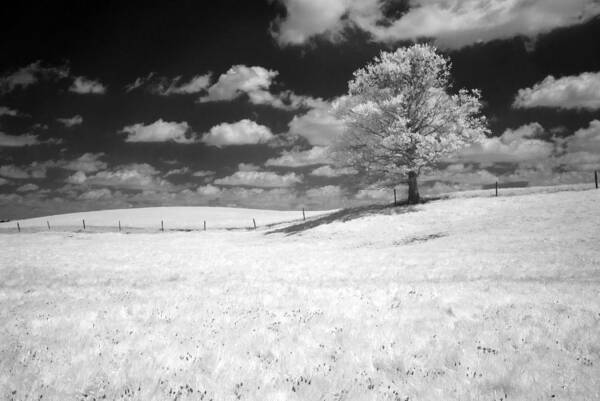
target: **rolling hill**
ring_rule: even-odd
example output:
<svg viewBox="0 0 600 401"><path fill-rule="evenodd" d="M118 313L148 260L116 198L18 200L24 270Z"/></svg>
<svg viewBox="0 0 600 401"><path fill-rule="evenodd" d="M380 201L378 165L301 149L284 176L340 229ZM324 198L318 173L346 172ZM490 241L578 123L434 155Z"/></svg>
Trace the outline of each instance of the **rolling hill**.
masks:
<svg viewBox="0 0 600 401"><path fill-rule="evenodd" d="M215 230L204 232L142 232L137 234L68 232L0 233L0 399L221 400L483 400L600 399L600 191L588 190L445 199L410 207L358 209L311 217L311 225L297 218L297 213L264 212L263 219L296 218L294 222L257 230ZM257 211L227 211L229 223L245 222ZM163 211L141 211L139 223L156 220ZM186 223L191 212L182 209L181 225ZM114 220L118 216L111 211L97 216Z"/></svg>

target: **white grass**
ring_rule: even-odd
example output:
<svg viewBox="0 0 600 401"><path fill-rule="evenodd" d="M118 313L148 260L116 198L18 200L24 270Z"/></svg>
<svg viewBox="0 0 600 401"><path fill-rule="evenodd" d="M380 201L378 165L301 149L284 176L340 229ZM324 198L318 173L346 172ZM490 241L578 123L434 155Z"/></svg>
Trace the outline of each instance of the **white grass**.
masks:
<svg viewBox="0 0 600 401"><path fill-rule="evenodd" d="M293 235L265 234L265 230L120 234L50 233L0 234L0 399L29 400L42 399L212 400L597 400L600 394L600 191L574 191L493 198L445 199L388 215L372 215L343 223L335 222Z"/></svg>

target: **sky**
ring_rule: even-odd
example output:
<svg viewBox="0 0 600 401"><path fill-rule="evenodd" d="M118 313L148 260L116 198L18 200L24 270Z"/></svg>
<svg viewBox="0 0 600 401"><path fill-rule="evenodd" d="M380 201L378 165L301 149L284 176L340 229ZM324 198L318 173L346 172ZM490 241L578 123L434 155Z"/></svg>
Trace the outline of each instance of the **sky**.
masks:
<svg viewBox="0 0 600 401"><path fill-rule="evenodd" d="M489 187L497 181L509 187L593 182L593 171L600 168L600 27L600 3L596 0L409 0L132 1L42 2L35 7L23 2L6 12L0 49L0 220L111 208L207 205L296 210L319 210L392 200L390 188L365 187L351 171L331 165L326 148L345 127L331 112L332 103L345 94L353 73L381 53L417 43L430 43L451 60L453 88L480 89L491 133L484 141L445 158L439 165L419 178L421 193L428 194Z"/></svg>

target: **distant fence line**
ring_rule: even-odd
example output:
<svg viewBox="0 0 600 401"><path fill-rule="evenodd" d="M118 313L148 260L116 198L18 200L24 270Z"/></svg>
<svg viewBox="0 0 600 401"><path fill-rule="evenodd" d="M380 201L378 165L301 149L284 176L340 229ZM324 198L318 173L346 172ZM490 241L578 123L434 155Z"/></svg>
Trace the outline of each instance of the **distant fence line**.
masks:
<svg viewBox="0 0 600 401"><path fill-rule="evenodd" d="M87 224L85 219L82 219L80 232L112 232L111 227L113 226L100 225L102 226L94 226ZM114 228L117 232L121 232L125 229L131 231L152 232L152 227L121 226L121 220L118 220ZM218 227L214 230L256 230L260 227L257 223L255 218L252 218L252 222L247 226ZM201 228L167 228L166 231L207 231L207 220L203 220L202 223ZM28 229L38 229L43 226L43 222L38 226L28 225L30 226L21 226L20 221L16 221L16 228L19 233ZM156 231L165 232L165 220L161 219L159 225L157 222ZM66 231L64 230L60 230L61 227L74 227L74 224L64 224L62 225L54 225L55 231ZM264 225L268 227L275 225L290 222L290 220L287 220ZM50 220L46 220L46 226L48 231L52 231L53 225L51 225ZM305 208L302 208L302 220L306 222L306 217Z"/></svg>

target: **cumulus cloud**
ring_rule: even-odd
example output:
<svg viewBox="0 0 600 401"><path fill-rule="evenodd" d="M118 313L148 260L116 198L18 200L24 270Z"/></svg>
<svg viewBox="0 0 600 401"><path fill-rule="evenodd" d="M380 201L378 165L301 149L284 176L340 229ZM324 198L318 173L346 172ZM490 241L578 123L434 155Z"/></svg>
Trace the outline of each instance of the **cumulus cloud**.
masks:
<svg viewBox="0 0 600 401"><path fill-rule="evenodd" d="M182 77L176 77L169 85L161 94L165 95L178 94L193 94L198 93L204 90L209 86L211 74L205 74L203 75L197 75L193 77L189 80L185 82L180 82Z"/></svg>
<svg viewBox="0 0 600 401"><path fill-rule="evenodd" d="M84 118L80 115L75 115L75 116L68 118L57 118L56 120L62 124L69 128L78 125L82 124Z"/></svg>
<svg viewBox="0 0 600 401"><path fill-rule="evenodd" d="M594 120L587 126L576 131L572 135L561 137L551 136L537 123L528 124L513 130L506 130L501 137L488 138L482 143L474 146L449 159L452 163L444 169L427 173L422 176L422 180L436 181L447 191L461 189L475 188L498 181L506 183L515 182L526 182L530 185L545 185L568 184L589 181L592 171L600 169L600 121Z"/></svg>
<svg viewBox="0 0 600 401"><path fill-rule="evenodd" d="M45 163L33 162L26 166L27 171L30 175L31 178L39 179L44 178L46 178L47 169L48 167Z"/></svg>
<svg viewBox="0 0 600 401"><path fill-rule="evenodd" d="M287 110L293 110L301 108L306 108L313 107L317 104L322 101L320 98L314 98L310 96L303 95L299 95L290 90L285 90L274 94L266 91L257 91L248 93L249 99L253 104L260 105L269 105L272 107Z"/></svg>
<svg viewBox="0 0 600 401"><path fill-rule="evenodd" d="M238 166L238 170L241 171L258 171L262 169L257 165L250 163L239 163Z"/></svg>
<svg viewBox="0 0 600 401"><path fill-rule="evenodd" d="M215 171L209 170L200 170L193 173L192 176L197 177L209 177L215 175Z"/></svg>
<svg viewBox="0 0 600 401"><path fill-rule="evenodd" d="M39 186L35 184L31 183L27 183L18 187L16 190L18 192L26 192L37 191L39 188Z"/></svg>
<svg viewBox="0 0 600 401"><path fill-rule="evenodd" d="M174 175L184 175L189 173L190 169L187 167L181 167L183 168L173 169L169 170L166 174L165 172L165 177L171 176Z"/></svg>
<svg viewBox="0 0 600 401"><path fill-rule="evenodd" d="M600 170L600 153L581 151L567 153L557 158L557 163L566 171L593 171Z"/></svg>
<svg viewBox="0 0 600 401"><path fill-rule="evenodd" d="M95 201L105 199L111 199L113 194L111 190L107 188L101 188L99 189L94 189L86 191L82 193L78 196L78 199L82 200Z"/></svg>
<svg viewBox="0 0 600 401"><path fill-rule="evenodd" d="M233 123L223 123L211 128L209 132L203 135L201 141L207 145L219 147L235 145L244 145L264 143L268 141L274 137L270 129L253 121L246 119Z"/></svg>
<svg viewBox="0 0 600 401"><path fill-rule="evenodd" d="M125 86L126 92L130 92L139 88L145 88L150 93L162 96L195 94L205 91L210 85L211 77L210 73L194 76L188 80L183 80L182 76L178 76L174 78L158 77L155 73L151 73L145 77L139 77L133 82Z"/></svg>
<svg viewBox="0 0 600 401"><path fill-rule="evenodd" d="M18 117L27 116L17 110L4 106L0 106L0 117L5 116L16 117Z"/></svg>
<svg viewBox="0 0 600 401"><path fill-rule="evenodd" d="M278 0L286 7L286 16L283 18L278 18L273 25L272 33L281 45L298 45L304 43L314 36L321 35L333 39L339 38L339 34L345 27L347 23L341 20L346 13L349 17L348 11L352 8L359 5L359 1L325 0ZM377 13L378 9L375 1L368 0L363 2L370 8L371 13Z"/></svg>
<svg viewBox="0 0 600 401"><path fill-rule="evenodd" d="M87 178L85 181L91 185L117 187L131 189L143 189L167 187L171 185L158 177L159 173L154 167L145 163L135 163L116 168L110 171L101 171Z"/></svg>
<svg viewBox="0 0 600 401"><path fill-rule="evenodd" d="M104 156L104 153L86 153L73 160L65 160L54 163L54 166L63 168L68 170L79 171L86 173L92 173L97 171L106 169L108 164L99 159Z"/></svg>
<svg viewBox="0 0 600 401"><path fill-rule="evenodd" d="M513 104L513 107L523 108L542 107L549 107L567 109L580 109L595 110L600 109L600 72L595 73L583 73L577 76L568 76L557 79L550 75L542 81L529 88L520 89Z"/></svg>
<svg viewBox="0 0 600 401"><path fill-rule="evenodd" d="M271 93L271 86L274 80L278 75L277 71L258 66L233 65L227 72L220 75L216 82L207 88L206 94L202 96L197 101L201 103L224 101L230 101L238 98L243 95L246 95L251 103L258 105L268 105L277 108L289 110L296 109L302 107L311 107L321 100L306 96L298 95L288 90L283 91L276 93Z"/></svg>
<svg viewBox="0 0 600 401"><path fill-rule="evenodd" d="M199 186L196 191L199 194L203 196L210 197L214 197L220 194L222 191L220 188L211 184L208 184L203 186Z"/></svg>
<svg viewBox="0 0 600 401"><path fill-rule="evenodd" d="M553 142L542 139L545 133L544 128L538 123L532 123L520 127L516 129L508 129L499 137L487 138L480 143L472 145L459 153L458 157L452 157L453 160L464 162L492 163L511 162L533 161L549 157L553 154L555 147Z"/></svg>
<svg viewBox="0 0 600 401"><path fill-rule="evenodd" d="M320 187L315 187L307 189L302 196L298 199L303 205L308 207L313 210L318 209L322 210L343 208L352 204L348 201L346 192L339 186L335 185L328 185Z"/></svg>
<svg viewBox="0 0 600 401"><path fill-rule="evenodd" d="M70 184L75 184L75 185L79 184L83 184L87 179L86 173L82 171L77 171L77 172L67 178L65 181Z"/></svg>
<svg viewBox="0 0 600 401"><path fill-rule="evenodd" d="M293 168L321 164L328 164L327 155L327 148L319 146L315 146L310 149L303 151L285 151L278 157L269 159L265 162L265 166L289 167Z"/></svg>
<svg viewBox="0 0 600 401"><path fill-rule="evenodd" d="M10 182L10 181L4 178L0 177L0 186L3 185L9 184Z"/></svg>
<svg viewBox="0 0 600 401"><path fill-rule="evenodd" d="M190 128L187 122L169 122L159 119L153 123L146 125L140 123L127 126L122 129L122 132L128 133L126 140L126 142L160 142L173 141L177 143L187 144L195 142L194 138L187 137L186 135L190 129Z"/></svg>
<svg viewBox="0 0 600 401"><path fill-rule="evenodd" d="M344 123L333 115L331 103L322 101L313 103L313 108L303 115L295 116L289 124L289 135L304 137L311 145L320 146L325 146L329 145L344 131L345 127Z"/></svg>
<svg viewBox="0 0 600 401"><path fill-rule="evenodd" d="M555 164L560 165L562 171L587 171L600 170L600 120L594 120L590 122L589 126L578 130L572 135L560 141L560 153L555 160Z"/></svg>
<svg viewBox="0 0 600 401"><path fill-rule="evenodd" d="M199 102L223 101L235 99L243 94L254 95L260 97L267 93L271 85L273 79L278 75L277 71L269 70L259 66L254 66L250 67L243 65L234 65L225 73L220 75L216 83L210 86L207 91L208 93L200 98Z"/></svg>
<svg viewBox="0 0 600 401"><path fill-rule="evenodd" d="M600 161L597 154L589 152L567 152L547 159L539 160L534 163L523 163L517 164L515 168L500 175L499 178L500 182L526 182L530 185L553 185L583 183L593 183L593 170L600 169Z"/></svg>
<svg viewBox="0 0 600 401"><path fill-rule="evenodd" d="M67 183L80 185L84 184L88 186L105 187L109 187L123 189L136 190L168 191L174 189L173 185L160 177L160 172L150 165L145 163L133 163L131 164L119 166L110 170L100 171L92 175L87 175L82 171L78 171L74 174L66 179Z"/></svg>
<svg viewBox="0 0 600 401"><path fill-rule="evenodd" d="M0 77L0 94L11 92L19 88L26 88L43 80L56 80L68 77L69 73L69 68L67 65L57 66L44 66L40 59L11 73L1 76Z"/></svg>
<svg viewBox="0 0 600 401"><path fill-rule="evenodd" d="M49 128L47 124L39 123L35 123L32 127L33 130L47 130Z"/></svg>
<svg viewBox="0 0 600 401"><path fill-rule="evenodd" d="M0 176L16 179L25 179L30 178L30 174L26 169L13 165L2 165L0 168Z"/></svg>
<svg viewBox="0 0 600 401"><path fill-rule="evenodd" d="M575 152L583 151L590 152L594 152L600 154L600 120L592 120L588 127L577 130L574 135L567 138L566 144L568 151Z"/></svg>
<svg viewBox="0 0 600 401"><path fill-rule="evenodd" d="M388 201L393 200L393 195L392 191L388 188L365 188L357 191L354 195L355 199L366 201Z"/></svg>
<svg viewBox="0 0 600 401"><path fill-rule="evenodd" d="M43 143L36 136L31 134L17 135L17 136L6 134L0 131L0 147L19 147L35 145Z"/></svg>
<svg viewBox="0 0 600 401"><path fill-rule="evenodd" d="M278 0L286 7L286 16L278 18L273 24L272 33L281 45L300 45L317 36L334 41L343 39L344 30L348 28L358 28L369 34L375 41L388 42L403 40L413 40L424 37L435 39L438 46L450 48L458 48L481 41L485 42L522 35L531 37L562 27L583 23L600 14L600 4L594 0L437 0L414 0L407 2L405 11L398 18L386 16L385 9L392 2L376 0Z"/></svg>
<svg viewBox="0 0 600 401"><path fill-rule="evenodd" d="M62 143L62 139L56 138L50 138L46 140L40 140L37 136L32 134L12 135L7 134L3 132L0 132L0 147L20 147L37 145L44 144L58 144Z"/></svg>
<svg viewBox="0 0 600 401"><path fill-rule="evenodd" d="M124 86L126 92L128 93L137 89L145 86L154 78L156 74L154 72L150 72L147 76L143 77L138 77L132 82Z"/></svg>
<svg viewBox="0 0 600 401"><path fill-rule="evenodd" d="M96 200L80 199L77 193L71 193L59 196L49 196L46 190L25 192L0 195L0 205L2 208L4 216L11 218L20 218L33 217L41 215L46 215L95 209L118 208L125 208L133 205L127 201L128 196L118 192L114 192L112 197L106 197Z"/></svg>
<svg viewBox="0 0 600 401"><path fill-rule="evenodd" d="M319 167L310 172L310 175L316 176L327 177L339 177L339 176L355 174L357 172L350 168L334 168L329 165L325 165L320 167Z"/></svg>
<svg viewBox="0 0 600 401"><path fill-rule="evenodd" d="M200 197L202 204L225 205L232 207L264 208L271 209L298 209L301 202L299 195L294 189L288 187L278 188L258 188L236 187L224 187L220 188L209 184L198 188L196 192Z"/></svg>
<svg viewBox="0 0 600 401"><path fill-rule="evenodd" d="M328 198L332 197L336 198L340 197L342 191L341 187L334 185L328 185L326 186L307 189L305 193L309 198Z"/></svg>
<svg viewBox="0 0 600 401"><path fill-rule="evenodd" d="M443 169L431 172L421 177L422 181L434 181L446 183L451 183L455 188L466 189L473 189L480 188L485 185L491 185L498 181L499 177L485 169L480 168L476 169L473 165L467 165L460 163L452 164Z"/></svg>
<svg viewBox="0 0 600 401"><path fill-rule="evenodd" d="M99 159L105 154L101 153L86 153L75 159L69 160L62 159L60 160L49 160L41 162L33 162L27 165L22 166L10 165L6 165L0 166L0 176L4 176L17 179L36 178L34 179L46 178L48 168L58 168L80 172L77 176L72 179L77 180L83 176L85 181L85 173L92 173L107 168L107 164Z"/></svg>
<svg viewBox="0 0 600 401"><path fill-rule="evenodd" d="M87 78L82 76L75 77L73 84L69 87L69 91L79 94L104 94L107 90L105 85L98 81Z"/></svg>
<svg viewBox="0 0 600 401"><path fill-rule="evenodd" d="M235 186L266 187L264 188L275 187L289 187L301 182L302 182L302 177L294 173L291 173L280 175L274 172L266 171L237 171L232 175L214 180L214 184L220 185Z"/></svg>

